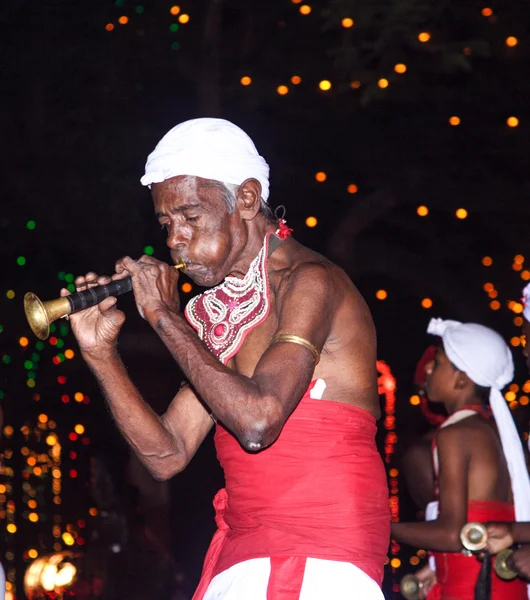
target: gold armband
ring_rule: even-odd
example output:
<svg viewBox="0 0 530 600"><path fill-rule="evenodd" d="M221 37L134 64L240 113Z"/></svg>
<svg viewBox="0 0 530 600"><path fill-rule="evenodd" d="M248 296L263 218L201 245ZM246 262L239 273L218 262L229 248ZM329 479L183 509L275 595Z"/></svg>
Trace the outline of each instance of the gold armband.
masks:
<svg viewBox="0 0 530 600"><path fill-rule="evenodd" d="M319 362L320 358L320 354L317 348L311 343L305 339L299 336L292 334L277 334L271 339L270 345L277 343L293 343L301 345L308 349L313 354L315 361L315 367Z"/></svg>

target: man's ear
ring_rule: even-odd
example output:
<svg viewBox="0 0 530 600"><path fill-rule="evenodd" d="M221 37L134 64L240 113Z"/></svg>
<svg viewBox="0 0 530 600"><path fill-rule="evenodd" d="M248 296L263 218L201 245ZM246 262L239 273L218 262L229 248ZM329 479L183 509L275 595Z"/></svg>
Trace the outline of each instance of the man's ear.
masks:
<svg viewBox="0 0 530 600"><path fill-rule="evenodd" d="M468 386L471 381L467 374L463 372L458 370L456 374L455 389L460 390L464 389Z"/></svg>
<svg viewBox="0 0 530 600"><path fill-rule="evenodd" d="M254 219L261 209L261 186L260 182L253 178L249 178L240 185L237 191L237 204L238 210L242 218L246 220L250 220Z"/></svg>

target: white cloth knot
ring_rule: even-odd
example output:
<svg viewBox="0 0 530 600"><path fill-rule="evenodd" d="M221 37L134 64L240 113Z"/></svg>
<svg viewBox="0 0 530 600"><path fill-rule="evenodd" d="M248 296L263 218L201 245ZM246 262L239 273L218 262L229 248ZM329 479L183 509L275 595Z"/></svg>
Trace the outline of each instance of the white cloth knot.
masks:
<svg viewBox="0 0 530 600"><path fill-rule="evenodd" d="M261 182L261 198L267 202L269 195L269 167L264 158L260 156L251 138L241 129L227 120L211 118L200 118L186 121L172 128L160 141L148 158L145 168L145 173L141 180L142 185L150 187L152 183L158 183L179 175L190 175L236 185L243 183L246 179L253 178Z"/></svg>

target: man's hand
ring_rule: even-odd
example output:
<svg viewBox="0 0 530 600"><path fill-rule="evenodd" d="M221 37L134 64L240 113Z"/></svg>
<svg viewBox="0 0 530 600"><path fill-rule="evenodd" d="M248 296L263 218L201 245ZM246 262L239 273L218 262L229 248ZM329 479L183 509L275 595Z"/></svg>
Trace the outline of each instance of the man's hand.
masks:
<svg viewBox="0 0 530 600"><path fill-rule="evenodd" d="M527 544L522 546L515 551L512 557L513 564L515 568L521 577L527 580L530 580L530 545Z"/></svg>
<svg viewBox="0 0 530 600"><path fill-rule="evenodd" d="M154 319L159 311L168 311L176 313L180 313L180 302L177 287L179 276L178 270L173 266L144 254L137 262L127 256L119 260L116 264L116 272L119 276L130 275L132 279L133 288L136 304L140 315L149 322Z"/></svg>
<svg viewBox="0 0 530 600"><path fill-rule="evenodd" d="M511 525L510 523L491 523L487 525L487 550L492 554L496 554L502 550L511 547L514 543Z"/></svg>
<svg viewBox="0 0 530 600"><path fill-rule="evenodd" d="M99 304L71 315L70 322L82 353L97 356L103 356L109 352L114 352L119 332L125 320L125 314L115 308L116 297L108 297ZM99 276L95 273L91 272L76 278L75 283L77 291L83 291L89 288L110 283L111 278L107 276ZM69 291L63 288L60 293L61 297L70 295Z"/></svg>
<svg viewBox="0 0 530 600"><path fill-rule="evenodd" d="M419 595L419 598L423 600L427 597L431 589L437 582L436 573L430 569L429 563L425 566L414 574L422 585Z"/></svg>

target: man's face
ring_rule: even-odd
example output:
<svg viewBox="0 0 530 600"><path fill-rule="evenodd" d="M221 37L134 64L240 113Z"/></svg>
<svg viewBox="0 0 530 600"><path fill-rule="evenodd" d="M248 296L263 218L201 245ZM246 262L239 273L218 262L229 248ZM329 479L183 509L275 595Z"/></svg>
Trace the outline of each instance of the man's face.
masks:
<svg viewBox="0 0 530 600"><path fill-rule="evenodd" d="M435 359L426 365L426 370L427 374L426 385L426 389L429 400L433 402L445 402L451 399L455 392L455 388L456 378L458 374L447 357L442 347L439 347L436 352Z"/></svg>
<svg viewBox="0 0 530 600"><path fill-rule="evenodd" d="M524 320L522 328L522 333L524 337L523 348L523 353L526 359L526 363L530 374L530 322L525 319Z"/></svg>
<svg viewBox="0 0 530 600"><path fill-rule="evenodd" d="M156 217L167 233L167 244L170 249L172 260L176 263L181 257L187 264L186 272L198 285L209 287L217 285L229 274L234 258L244 245L246 233L237 210L231 215L222 194L221 184L197 177L178 176L152 186L152 194Z"/></svg>

